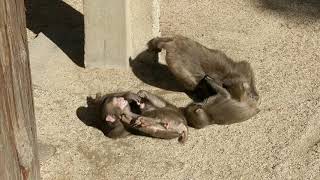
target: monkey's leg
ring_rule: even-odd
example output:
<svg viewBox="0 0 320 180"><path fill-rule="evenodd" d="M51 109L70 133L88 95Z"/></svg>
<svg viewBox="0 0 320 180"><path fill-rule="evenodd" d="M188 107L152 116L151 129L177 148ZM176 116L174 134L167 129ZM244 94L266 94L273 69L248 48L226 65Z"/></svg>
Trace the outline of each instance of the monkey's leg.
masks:
<svg viewBox="0 0 320 180"><path fill-rule="evenodd" d="M186 89L190 91L194 90L198 83L204 76L204 72L197 58L192 55L185 50L190 48L188 45L191 43L187 43L186 39L182 37L168 37L162 38L158 37L153 39L148 43L149 49L156 51L156 50L161 51L161 49L166 49L166 61L169 69L177 79Z"/></svg>
<svg viewBox="0 0 320 180"><path fill-rule="evenodd" d="M159 52L160 52L166 42L173 41L173 38L167 37L157 37L152 39L147 43L148 49L149 50Z"/></svg>
<svg viewBox="0 0 320 180"><path fill-rule="evenodd" d="M213 88L215 89L217 93L224 97L228 99L232 98L231 97L230 93L224 88L217 83L216 82L214 79L208 76L206 76L205 79L212 87Z"/></svg>
<svg viewBox="0 0 320 180"><path fill-rule="evenodd" d="M142 116L136 120L135 125L130 126L132 127L132 128L145 134L146 135L157 138L168 139L179 137L179 142L184 143L187 139L188 132L187 128L183 123L177 124L171 121L163 121L159 119Z"/></svg>
<svg viewBox="0 0 320 180"><path fill-rule="evenodd" d="M154 105L155 107L160 108L166 107L167 103L161 98L147 91L141 90L137 93L141 98L143 98L147 99L150 103Z"/></svg>

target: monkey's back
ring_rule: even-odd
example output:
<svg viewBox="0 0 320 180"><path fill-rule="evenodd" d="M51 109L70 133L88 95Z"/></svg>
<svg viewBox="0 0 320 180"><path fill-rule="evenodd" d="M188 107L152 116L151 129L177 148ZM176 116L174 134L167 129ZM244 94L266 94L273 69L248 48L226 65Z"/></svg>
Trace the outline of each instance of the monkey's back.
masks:
<svg viewBox="0 0 320 180"><path fill-rule="evenodd" d="M142 112L141 116L151 118L154 120L159 120L163 123L156 123L152 126L148 127L140 127L139 129L147 135L158 138L166 139L170 139L174 138L179 137L179 142L185 142L187 139L188 130L187 123L184 117L180 111L181 110L176 111L175 109L168 108L164 107L166 108L158 108L153 110ZM167 122L167 126L163 125Z"/></svg>
<svg viewBox="0 0 320 180"><path fill-rule="evenodd" d="M231 74L237 74L239 73L235 67L237 63L235 62L224 53L222 51L208 48L198 42L183 36L179 35L173 37L173 41L175 45L172 51L174 51L176 56L178 53L179 55L178 59L180 60L179 56L185 65L184 68L190 68L190 71L200 75L206 74L210 76L214 74L216 76L222 80L226 75ZM168 50L170 51L170 47Z"/></svg>

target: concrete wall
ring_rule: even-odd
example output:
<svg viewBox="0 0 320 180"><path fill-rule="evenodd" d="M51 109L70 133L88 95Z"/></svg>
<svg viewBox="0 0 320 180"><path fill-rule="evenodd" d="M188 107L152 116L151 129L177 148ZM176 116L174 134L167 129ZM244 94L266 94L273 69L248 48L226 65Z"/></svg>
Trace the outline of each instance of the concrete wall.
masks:
<svg viewBox="0 0 320 180"><path fill-rule="evenodd" d="M129 66L128 60L130 56L133 58L143 50L146 46L146 42L153 37L159 35L159 0L138 0L140 1L132 0L84 0L85 35L85 66L88 68L93 68L97 67L102 68L128 68Z"/></svg>

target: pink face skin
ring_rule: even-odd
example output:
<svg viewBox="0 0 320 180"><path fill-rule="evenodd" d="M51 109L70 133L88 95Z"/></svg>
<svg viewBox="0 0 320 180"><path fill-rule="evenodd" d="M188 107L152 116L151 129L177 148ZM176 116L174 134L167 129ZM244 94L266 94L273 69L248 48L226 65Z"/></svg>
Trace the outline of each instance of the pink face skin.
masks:
<svg viewBox="0 0 320 180"><path fill-rule="evenodd" d="M122 110L128 105L128 101L127 101L122 97L114 97L112 100L113 105L118 107Z"/></svg>
<svg viewBox="0 0 320 180"><path fill-rule="evenodd" d="M108 122L112 122L111 123L115 122L115 118L110 115L107 115L106 119L104 119Z"/></svg>

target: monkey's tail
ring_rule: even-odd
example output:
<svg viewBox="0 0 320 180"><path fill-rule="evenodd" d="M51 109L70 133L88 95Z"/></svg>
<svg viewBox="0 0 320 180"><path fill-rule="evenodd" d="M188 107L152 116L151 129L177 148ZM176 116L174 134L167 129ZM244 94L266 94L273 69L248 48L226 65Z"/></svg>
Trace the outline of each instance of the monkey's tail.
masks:
<svg viewBox="0 0 320 180"><path fill-rule="evenodd" d="M168 42L173 41L173 38L171 37L157 37L152 39L147 43L148 49L148 50L152 51L161 52L162 47L163 49L164 44Z"/></svg>

